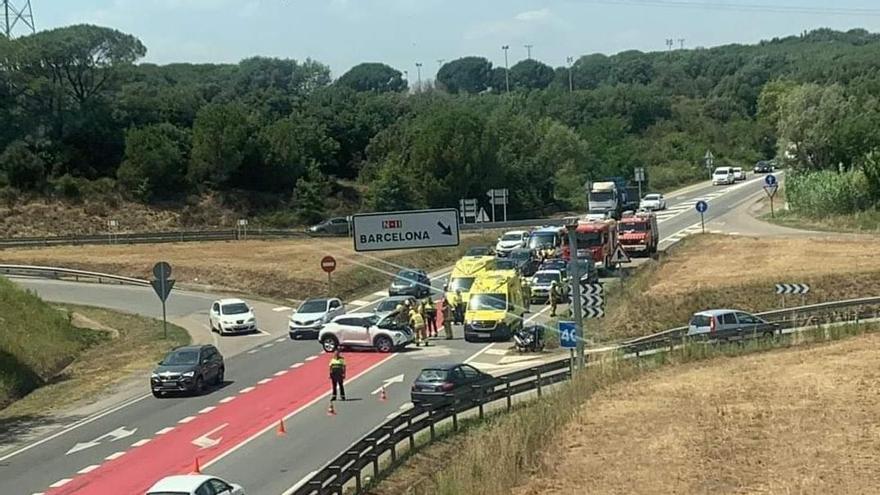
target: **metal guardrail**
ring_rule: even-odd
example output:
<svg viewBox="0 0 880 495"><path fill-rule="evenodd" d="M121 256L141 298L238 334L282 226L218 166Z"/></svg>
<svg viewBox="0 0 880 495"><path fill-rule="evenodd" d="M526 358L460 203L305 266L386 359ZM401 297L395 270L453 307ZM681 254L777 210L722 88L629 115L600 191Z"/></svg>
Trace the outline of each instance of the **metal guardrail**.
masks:
<svg viewBox="0 0 880 495"><path fill-rule="evenodd" d="M0 273L7 275L13 275L37 277L56 279L68 278L72 278L77 281L81 279L87 279L96 280L100 283L114 283L122 285L127 285L150 286L150 282L147 280L89 271L56 267L39 266L6 264L0 264Z"/></svg>

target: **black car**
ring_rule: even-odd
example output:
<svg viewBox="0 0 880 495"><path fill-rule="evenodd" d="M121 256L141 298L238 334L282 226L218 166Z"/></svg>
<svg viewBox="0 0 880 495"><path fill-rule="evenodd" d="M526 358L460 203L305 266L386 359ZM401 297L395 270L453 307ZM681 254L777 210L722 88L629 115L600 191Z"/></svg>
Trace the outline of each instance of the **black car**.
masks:
<svg viewBox="0 0 880 495"><path fill-rule="evenodd" d="M338 217L334 218L331 218L308 228L307 232L311 234L320 235L328 235L345 236L349 235L349 222L347 218L343 217Z"/></svg>
<svg viewBox="0 0 880 495"><path fill-rule="evenodd" d="M468 257L472 257L495 256L494 248L489 247L476 246L467 249L464 256Z"/></svg>
<svg viewBox="0 0 880 495"><path fill-rule="evenodd" d="M458 398L464 399L485 394L498 381L492 376L482 372L467 364L440 364L423 369L413 383L411 391L411 400L413 404L440 404Z"/></svg>
<svg viewBox="0 0 880 495"><path fill-rule="evenodd" d="M525 277L531 277L538 270L539 261L536 259L532 250L524 248L511 250L506 259L510 260L514 260L518 263L520 272Z"/></svg>
<svg viewBox="0 0 880 495"><path fill-rule="evenodd" d="M168 353L153 372L151 376L151 389L154 397L162 397L165 393L180 392L186 392L200 394L204 392L209 384L217 386L224 383L225 366L223 357L214 345L190 345L176 348Z"/></svg>
<svg viewBox="0 0 880 495"><path fill-rule="evenodd" d="M418 298L428 297L431 292L431 282L427 274L424 270L410 270L406 269L399 272L393 281L389 289L389 296L412 296Z"/></svg>
<svg viewBox="0 0 880 495"><path fill-rule="evenodd" d="M771 162L765 161L760 161L756 163L756 164L753 170L756 173L769 173L773 171L773 166Z"/></svg>

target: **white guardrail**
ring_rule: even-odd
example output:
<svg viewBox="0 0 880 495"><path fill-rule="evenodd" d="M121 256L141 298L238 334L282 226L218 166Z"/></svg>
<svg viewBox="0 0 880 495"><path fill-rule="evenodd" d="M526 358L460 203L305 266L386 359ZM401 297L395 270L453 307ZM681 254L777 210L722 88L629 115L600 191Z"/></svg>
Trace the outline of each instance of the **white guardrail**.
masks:
<svg viewBox="0 0 880 495"><path fill-rule="evenodd" d="M91 280L95 280L99 283L113 283L121 285L151 286L148 280L89 271L57 267L40 266L9 264L0 264L0 273L7 275L13 275L57 279L73 279L77 281L81 279Z"/></svg>

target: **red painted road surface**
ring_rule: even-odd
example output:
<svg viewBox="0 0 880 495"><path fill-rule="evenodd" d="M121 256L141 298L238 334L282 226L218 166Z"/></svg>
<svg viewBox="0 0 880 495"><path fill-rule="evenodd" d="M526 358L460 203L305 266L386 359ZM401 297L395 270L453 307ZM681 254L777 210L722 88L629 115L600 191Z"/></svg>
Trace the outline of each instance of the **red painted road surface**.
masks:
<svg viewBox="0 0 880 495"><path fill-rule="evenodd" d="M46 495L128 495L143 494L158 480L169 475L191 473L197 456L202 466L267 428L329 391L328 370L330 355L326 354L245 393L207 413L198 415L189 423L174 425L174 430L154 438L144 445L131 449L117 459L103 463L98 469L77 477L59 488L47 490ZM390 355L376 353L347 353L347 379L353 379ZM210 439L222 439L218 445L203 449L191 442L213 430Z"/></svg>

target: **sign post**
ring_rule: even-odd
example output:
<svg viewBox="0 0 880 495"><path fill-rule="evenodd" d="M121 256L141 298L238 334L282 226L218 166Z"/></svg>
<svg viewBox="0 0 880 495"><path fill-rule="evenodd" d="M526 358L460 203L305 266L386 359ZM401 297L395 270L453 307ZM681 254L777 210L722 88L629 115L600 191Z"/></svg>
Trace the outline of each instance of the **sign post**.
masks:
<svg viewBox="0 0 880 495"><path fill-rule="evenodd" d="M503 221L507 222L508 189L492 189L486 193L490 199L490 203L492 207L492 222L496 222L495 211L495 206L500 204L503 208Z"/></svg>
<svg viewBox="0 0 880 495"><path fill-rule="evenodd" d="M785 309L785 295L789 294L794 295L801 295L801 301L802 305L805 305L805 296L810 290L810 286L806 284L788 284L783 283L775 285L776 294L781 295L782 301L782 308Z"/></svg>
<svg viewBox="0 0 880 495"><path fill-rule="evenodd" d="M150 282L162 304L163 332L165 338L167 339L167 328L166 301L174 285L175 280L169 278L172 270L170 264L164 261L160 261L154 265L153 270L154 279Z"/></svg>
<svg viewBox="0 0 880 495"><path fill-rule="evenodd" d="M570 353L570 368L575 370L575 350L577 347L578 342L577 333L577 324L573 321L559 321L558 326L558 330L560 343L560 347L569 349Z"/></svg>
<svg viewBox="0 0 880 495"><path fill-rule="evenodd" d="M109 229L108 236L108 243L112 245L115 240L118 240L117 231L118 225L118 221L114 219L110 219L112 220L108 220L108 225Z"/></svg>
<svg viewBox="0 0 880 495"><path fill-rule="evenodd" d="M576 336L577 364L577 370L585 370L584 328L580 290L580 285L577 281L581 278L576 249L572 249L570 260L570 275L573 282L571 289L571 298L573 309L572 314L574 321ZM566 224L569 240L569 246L577 247L577 238L576 233L578 222L578 218L575 217L566 219Z"/></svg>
<svg viewBox="0 0 880 495"><path fill-rule="evenodd" d="M240 240L247 240L247 233L248 219L238 219L238 236Z"/></svg>
<svg viewBox="0 0 880 495"><path fill-rule="evenodd" d="M778 189L778 182L776 177L772 174L766 175L764 180L765 184L764 188L763 188L768 197L770 201L771 214L771 218L775 218L774 205L774 197Z"/></svg>
<svg viewBox="0 0 880 495"><path fill-rule="evenodd" d="M645 180L645 168L641 167L634 168L635 180L638 183L639 197L640 202L643 195L642 190L643 183Z"/></svg>
<svg viewBox="0 0 880 495"><path fill-rule="evenodd" d="M708 170L710 175L710 179L712 178L712 174L714 163L714 156L711 151L712 150L707 150L706 154L704 158L705 165Z"/></svg>
<svg viewBox="0 0 880 495"><path fill-rule="evenodd" d="M700 214L701 218L701 225L702 233L705 234L705 229L704 216L705 212L707 212L709 207L707 202L703 200L699 200L695 205L696 211Z"/></svg>
<svg viewBox="0 0 880 495"><path fill-rule="evenodd" d="M468 217L476 221L477 215L477 199L461 199L459 211L462 224L466 224Z"/></svg>
<svg viewBox="0 0 880 495"><path fill-rule="evenodd" d="M400 211L401 212L357 214L353 216L354 251L361 252L446 247L454 247L460 244L459 234L458 211L454 209L438 209L432 210Z"/></svg>
<svg viewBox="0 0 880 495"><path fill-rule="evenodd" d="M334 257L328 255L322 258L320 265L322 270L326 272L328 276L328 296L332 296L332 273L336 267L336 261Z"/></svg>

